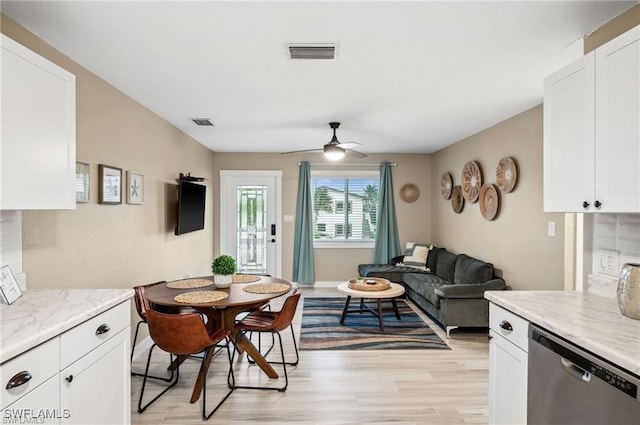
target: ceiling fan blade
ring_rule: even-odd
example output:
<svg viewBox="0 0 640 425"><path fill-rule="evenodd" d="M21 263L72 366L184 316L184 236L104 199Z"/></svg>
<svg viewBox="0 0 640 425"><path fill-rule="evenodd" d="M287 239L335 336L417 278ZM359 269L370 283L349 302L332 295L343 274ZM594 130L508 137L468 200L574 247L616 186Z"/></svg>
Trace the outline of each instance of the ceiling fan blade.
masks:
<svg viewBox="0 0 640 425"><path fill-rule="evenodd" d="M361 146L363 146L359 143L355 142L351 142L347 143L340 143L336 146L347 149L356 147Z"/></svg>
<svg viewBox="0 0 640 425"><path fill-rule="evenodd" d="M349 149L345 149L345 152L350 155L359 158L366 158L367 156L367 155L361 152Z"/></svg>
<svg viewBox="0 0 640 425"><path fill-rule="evenodd" d="M323 151L323 149L308 149L306 150L300 150L285 152L281 152L281 154L288 154L299 153L308 152L319 151Z"/></svg>

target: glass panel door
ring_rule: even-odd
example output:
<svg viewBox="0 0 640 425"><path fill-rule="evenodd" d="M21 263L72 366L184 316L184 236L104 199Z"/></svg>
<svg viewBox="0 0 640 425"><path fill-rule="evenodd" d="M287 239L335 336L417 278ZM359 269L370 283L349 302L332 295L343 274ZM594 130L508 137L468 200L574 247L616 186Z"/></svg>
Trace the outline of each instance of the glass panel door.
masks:
<svg viewBox="0 0 640 425"><path fill-rule="evenodd" d="M246 273L256 273L263 274L267 273L266 255L268 238L267 209L267 186L236 185L237 211L237 227L236 231L237 243L237 249L236 260L239 272Z"/></svg>

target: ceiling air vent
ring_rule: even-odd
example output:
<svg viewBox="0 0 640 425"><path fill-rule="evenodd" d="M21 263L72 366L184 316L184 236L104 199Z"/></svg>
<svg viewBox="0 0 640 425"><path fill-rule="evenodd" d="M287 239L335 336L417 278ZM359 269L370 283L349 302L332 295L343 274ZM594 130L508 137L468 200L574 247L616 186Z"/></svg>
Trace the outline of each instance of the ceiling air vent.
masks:
<svg viewBox="0 0 640 425"><path fill-rule="evenodd" d="M208 118L194 118L190 119L197 125L200 126L214 126L214 123Z"/></svg>
<svg viewBox="0 0 640 425"><path fill-rule="evenodd" d="M288 44L287 47L290 59L295 60L336 60L337 56L337 44Z"/></svg>

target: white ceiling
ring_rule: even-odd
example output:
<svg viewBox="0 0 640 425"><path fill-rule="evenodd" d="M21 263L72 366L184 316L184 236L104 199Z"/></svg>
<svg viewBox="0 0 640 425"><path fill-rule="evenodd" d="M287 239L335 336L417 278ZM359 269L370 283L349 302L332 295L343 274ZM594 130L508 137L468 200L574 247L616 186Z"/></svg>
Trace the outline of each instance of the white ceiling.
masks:
<svg viewBox="0 0 640 425"><path fill-rule="evenodd" d="M331 139L330 121L342 122L337 134L341 142L360 142L364 153L405 152L431 153L542 102L542 77L554 69L554 58L561 57L566 47L638 2L634 1L540 1L528 2L450 1L262 2L166 1L2 1L1 12L214 151L231 152L279 152L320 147ZM285 44L290 43L339 43L338 61L293 62L287 58ZM215 123L215 127L197 127L189 119L207 117Z"/></svg>

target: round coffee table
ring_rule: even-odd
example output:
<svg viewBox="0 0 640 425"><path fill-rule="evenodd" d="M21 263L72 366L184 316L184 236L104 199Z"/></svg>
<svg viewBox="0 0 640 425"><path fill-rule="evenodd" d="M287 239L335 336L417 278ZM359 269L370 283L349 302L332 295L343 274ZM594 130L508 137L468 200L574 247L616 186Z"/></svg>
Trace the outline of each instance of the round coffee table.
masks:
<svg viewBox="0 0 640 425"><path fill-rule="evenodd" d="M347 296L340 322L343 326L347 313L357 313L370 312L377 316L379 320L380 331L384 331L383 312L382 301L387 300L391 302L393 310L398 320L402 320L401 319L396 302L396 297L403 295L405 291L402 285L395 283L390 283L390 288L382 291L362 291L349 288L349 281L338 284L338 290L348 295ZM349 305L352 297L360 297L360 308L356 310L349 310ZM377 311L366 305L365 300L367 299L375 300L377 304Z"/></svg>

